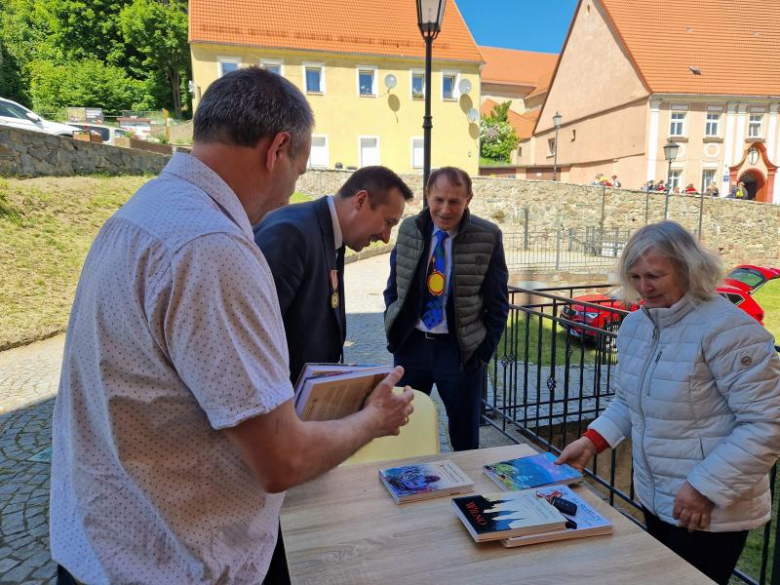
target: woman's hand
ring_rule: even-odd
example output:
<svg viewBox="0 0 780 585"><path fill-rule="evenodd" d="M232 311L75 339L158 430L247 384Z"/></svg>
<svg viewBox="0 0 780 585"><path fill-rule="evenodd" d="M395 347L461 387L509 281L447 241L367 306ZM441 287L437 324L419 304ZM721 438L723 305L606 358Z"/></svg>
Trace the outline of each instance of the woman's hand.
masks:
<svg viewBox="0 0 780 585"><path fill-rule="evenodd" d="M711 512L714 507L714 503L695 489L686 480L678 491L675 497L673 512L673 516L677 521L678 526L686 528L691 532L698 530L704 530L709 527L711 516Z"/></svg>
<svg viewBox="0 0 780 585"><path fill-rule="evenodd" d="M583 472L584 467L596 453L597 449L593 442L586 437L582 437L567 446L555 462L558 465L566 463Z"/></svg>

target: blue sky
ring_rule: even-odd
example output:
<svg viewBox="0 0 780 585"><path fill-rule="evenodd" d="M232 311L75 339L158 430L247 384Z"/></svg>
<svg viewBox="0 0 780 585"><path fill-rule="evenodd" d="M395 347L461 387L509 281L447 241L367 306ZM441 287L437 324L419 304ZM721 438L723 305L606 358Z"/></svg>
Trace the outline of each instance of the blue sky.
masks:
<svg viewBox="0 0 780 585"><path fill-rule="evenodd" d="M477 44L497 47L553 53L559 53L561 49L577 4L577 0L455 0Z"/></svg>

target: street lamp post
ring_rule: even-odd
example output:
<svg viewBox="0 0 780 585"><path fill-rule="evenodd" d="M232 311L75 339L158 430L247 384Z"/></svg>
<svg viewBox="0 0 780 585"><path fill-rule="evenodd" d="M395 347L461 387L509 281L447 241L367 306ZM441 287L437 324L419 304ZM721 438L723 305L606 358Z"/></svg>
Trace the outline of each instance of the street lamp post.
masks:
<svg viewBox="0 0 780 585"><path fill-rule="evenodd" d="M424 138L423 191L425 190L430 173L431 163L431 131L432 127L431 104L431 91L432 47L433 40L438 36L441 28L446 0L417 0L418 26L425 43L426 52L425 71L425 111L423 121Z"/></svg>
<svg viewBox="0 0 780 585"><path fill-rule="evenodd" d="M553 123L555 128L554 147L554 164L552 180L557 182L557 162L558 140L558 132L561 125L562 117L557 111L553 117Z"/></svg>
<svg viewBox="0 0 780 585"><path fill-rule="evenodd" d="M676 159L679 149L679 145L669 139L663 148L665 158L668 162L667 181L667 185L664 210L664 220L668 219L668 211L669 199L671 192L671 170L672 162Z"/></svg>

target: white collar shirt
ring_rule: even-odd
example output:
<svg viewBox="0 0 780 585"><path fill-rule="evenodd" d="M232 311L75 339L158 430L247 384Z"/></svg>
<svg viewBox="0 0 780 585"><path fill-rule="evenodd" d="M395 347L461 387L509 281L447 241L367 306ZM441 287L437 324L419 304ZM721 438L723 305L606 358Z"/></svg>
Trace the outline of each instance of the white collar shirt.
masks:
<svg viewBox="0 0 780 585"><path fill-rule="evenodd" d="M217 174L192 156L176 154L158 178L147 183L104 225L87 256L71 314L54 417L50 520L52 557L85 583L262 583L275 546L283 494L267 494L221 430L268 412L292 397L285 335L272 275L254 240L249 220L237 197Z"/></svg>
<svg viewBox="0 0 780 585"><path fill-rule="evenodd" d="M343 246L343 237L336 209L334 196L327 196L327 201L331 217L334 236L334 245L337 252Z"/></svg>

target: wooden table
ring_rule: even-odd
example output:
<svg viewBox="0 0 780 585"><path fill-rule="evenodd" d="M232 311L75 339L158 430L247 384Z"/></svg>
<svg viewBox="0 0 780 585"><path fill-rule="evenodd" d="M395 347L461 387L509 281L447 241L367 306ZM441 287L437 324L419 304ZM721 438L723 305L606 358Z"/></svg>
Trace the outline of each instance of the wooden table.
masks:
<svg viewBox="0 0 780 585"><path fill-rule="evenodd" d="M474 480L476 493L494 493L501 490L481 472L482 464L535 453L528 445L514 445L480 450L421 457L388 463L374 463L338 468L289 492L281 513L281 522L292 582L296 585L341 585L396 584L433 585L470 584L501 585L512 583L556 585L564 583L624 584L667 583L683 585L713 582L584 488L577 490L614 523L613 535L507 549L498 542L475 543L455 514L449 497L396 505L378 478L378 469L407 462L452 459Z"/></svg>

